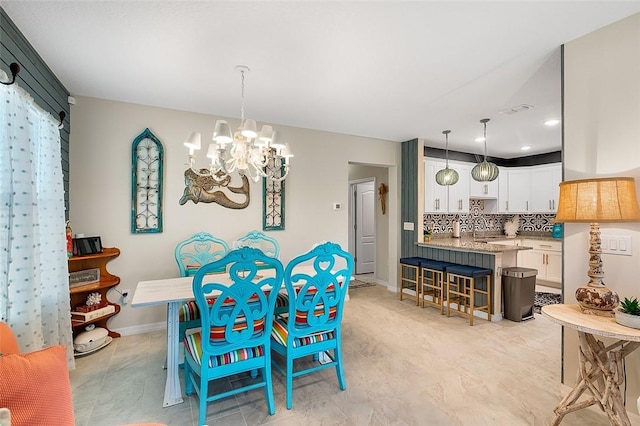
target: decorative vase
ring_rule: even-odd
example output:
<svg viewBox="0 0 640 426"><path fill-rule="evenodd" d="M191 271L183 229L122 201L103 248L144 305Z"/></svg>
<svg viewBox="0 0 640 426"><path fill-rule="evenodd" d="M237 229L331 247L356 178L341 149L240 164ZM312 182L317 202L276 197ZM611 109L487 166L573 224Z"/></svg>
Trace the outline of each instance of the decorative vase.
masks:
<svg viewBox="0 0 640 426"><path fill-rule="evenodd" d="M615 319L617 323L630 328L640 329L640 316L636 315L633 315L623 312L617 308L615 311Z"/></svg>

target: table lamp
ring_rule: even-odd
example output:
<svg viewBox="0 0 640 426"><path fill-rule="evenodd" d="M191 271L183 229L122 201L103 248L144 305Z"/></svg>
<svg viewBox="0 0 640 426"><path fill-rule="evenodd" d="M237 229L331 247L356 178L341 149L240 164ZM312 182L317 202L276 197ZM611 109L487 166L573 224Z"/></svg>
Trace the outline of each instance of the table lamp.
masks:
<svg viewBox="0 0 640 426"><path fill-rule="evenodd" d="M614 317L614 310L620 301L616 292L606 287L603 281L604 277L601 256L601 243L599 223L632 222L640 221L640 212L636 195L634 178L628 177L609 177L560 182L560 187L558 209L555 222L563 222L590 223L589 257L588 284L577 289L575 296L583 313L609 317Z"/></svg>

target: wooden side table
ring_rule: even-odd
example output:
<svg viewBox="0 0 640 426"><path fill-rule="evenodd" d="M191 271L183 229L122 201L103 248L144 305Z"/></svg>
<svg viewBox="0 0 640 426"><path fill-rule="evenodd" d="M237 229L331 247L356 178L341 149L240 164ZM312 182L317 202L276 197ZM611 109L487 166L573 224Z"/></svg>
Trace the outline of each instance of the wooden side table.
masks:
<svg viewBox="0 0 640 426"><path fill-rule="evenodd" d="M558 425L566 414L596 404L607 414L612 425L632 426L625 408L620 388L624 380L623 359L640 346L640 330L627 327L617 324L614 318L607 318L582 313L577 305L556 304L544 306L541 313L554 322L578 331L580 344L579 357L579 378L574 388L568 393L554 410L555 417L550 425ZM607 346L595 336L599 336L617 339L617 342ZM585 401L578 401L586 390L593 396Z"/></svg>

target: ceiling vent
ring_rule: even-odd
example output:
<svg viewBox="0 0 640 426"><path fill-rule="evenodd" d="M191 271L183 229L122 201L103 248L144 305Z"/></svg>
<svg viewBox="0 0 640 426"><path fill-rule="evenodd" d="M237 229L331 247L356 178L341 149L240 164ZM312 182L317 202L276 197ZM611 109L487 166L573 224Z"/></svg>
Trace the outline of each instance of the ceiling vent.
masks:
<svg viewBox="0 0 640 426"><path fill-rule="evenodd" d="M504 114L509 115L528 110L535 108L531 105L527 104L521 104L516 106L500 111L501 114Z"/></svg>

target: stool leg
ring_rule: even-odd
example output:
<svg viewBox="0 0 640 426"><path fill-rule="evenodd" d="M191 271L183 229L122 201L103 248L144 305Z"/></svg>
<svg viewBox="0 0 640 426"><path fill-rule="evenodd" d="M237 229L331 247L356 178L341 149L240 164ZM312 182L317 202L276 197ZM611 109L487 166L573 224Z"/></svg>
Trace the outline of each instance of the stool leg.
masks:
<svg viewBox="0 0 640 426"><path fill-rule="evenodd" d="M487 305L488 321L491 322L491 310L492 306L491 291L491 277L489 274L487 277Z"/></svg>
<svg viewBox="0 0 640 426"><path fill-rule="evenodd" d="M474 317L475 295L475 279L471 278L469 282L470 282L470 317L469 322L470 326L473 326Z"/></svg>
<svg viewBox="0 0 640 426"><path fill-rule="evenodd" d="M420 267L416 268L416 306L420 306L420 298L422 279L421 280L422 273L422 269L423 268Z"/></svg>
<svg viewBox="0 0 640 426"><path fill-rule="evenodd" d="M447 286L446 284L447 292L447 317L450 317L451 302L450 287L451 284L449 280L447 280Z"/></svg>

